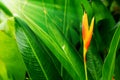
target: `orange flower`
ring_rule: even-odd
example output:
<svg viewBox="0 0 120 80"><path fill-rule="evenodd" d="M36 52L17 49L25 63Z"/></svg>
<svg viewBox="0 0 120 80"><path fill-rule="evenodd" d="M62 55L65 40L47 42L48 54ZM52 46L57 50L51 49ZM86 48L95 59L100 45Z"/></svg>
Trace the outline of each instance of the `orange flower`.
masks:
<svg viewBox="0 0 120 80"><path fill-rule="evenodd" d="M93 32L94 20L94 16L92 19L90 26L90 27L89 29L88 22L88 18L86 13L84 12L83 18L82 21L82 35L84 46L85 49L88 50L88 46L89 47L92 36Z"/></svg>
<svg viewBox="0 0 120 80"><path fill-rule="evenodd" d="M86 80L88 80L87 74L87 70L86 59L86 55L88 48L89 47L92 36L93 32L94 20L94 16L92 19L90 26L90 27L89 29L88 22L88 18L86 13L84 12L83 18L82 21L82 31L83 45L83 52L84 64L85 74Z"/></svg>

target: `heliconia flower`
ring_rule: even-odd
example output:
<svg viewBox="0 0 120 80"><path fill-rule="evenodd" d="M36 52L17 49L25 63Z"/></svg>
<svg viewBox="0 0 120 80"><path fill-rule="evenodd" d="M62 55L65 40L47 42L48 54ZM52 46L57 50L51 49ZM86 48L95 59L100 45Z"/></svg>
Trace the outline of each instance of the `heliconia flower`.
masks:
<svg viewBox="0 0 120 80"><path fill-rule="evenodd" d="M89 28L88 22L88 18L86 13L84 11L84 14L82 20L82 31L83 45L83 54L84 64L85 74L86 80L88 80L87 74L87 70L86 59L86 55L88 48L89 47L92 36L93 32L94 22L94 17L93 17Z"/></svg>
<svg viewBox="0 0 120 80"><path fill-rule="evenodd" d="M82 20L82 36L85 50L88 50L88 46L89 47L92 36L93 32L94 22L94 17L93 17L89 28L88 22L88 18L86 13L84 11L84 14Z"/></svg>

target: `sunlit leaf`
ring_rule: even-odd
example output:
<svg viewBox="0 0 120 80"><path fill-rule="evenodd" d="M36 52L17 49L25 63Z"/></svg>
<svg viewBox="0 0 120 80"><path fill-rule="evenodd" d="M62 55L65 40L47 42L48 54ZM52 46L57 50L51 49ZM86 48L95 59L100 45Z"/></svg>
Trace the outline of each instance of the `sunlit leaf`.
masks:
<svg viewBox="0 0 120 80"><path fill-rule="evenodd" d="M23 80L25 77L25 70L26 72L25 65L24 64L21 56L17 46L16 43L15 39L14 39L9 36L4 32L0 31L0 60L5 64L7 73L8 74L7 77L8 75L11 79L11 77L15 79L16 80ZM5 65L0 64L1 67Z"/></svg>

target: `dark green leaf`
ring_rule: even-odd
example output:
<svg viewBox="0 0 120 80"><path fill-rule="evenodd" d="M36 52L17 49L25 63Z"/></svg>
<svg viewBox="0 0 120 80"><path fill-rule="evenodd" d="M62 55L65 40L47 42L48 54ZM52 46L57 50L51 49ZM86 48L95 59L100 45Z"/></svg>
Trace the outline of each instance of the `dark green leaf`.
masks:
<svg viewBox="0 0 120 80"><path fill-rule="evenodd" d="M120 22L118 22L117 26L116 24L117 28L112 39L109 50L108 54L104 62L102 73L102 80L111 80L113 76L114 69L115 65L115 60L117 47L120 40L120 34L119 36L120 32Z"/></svg>

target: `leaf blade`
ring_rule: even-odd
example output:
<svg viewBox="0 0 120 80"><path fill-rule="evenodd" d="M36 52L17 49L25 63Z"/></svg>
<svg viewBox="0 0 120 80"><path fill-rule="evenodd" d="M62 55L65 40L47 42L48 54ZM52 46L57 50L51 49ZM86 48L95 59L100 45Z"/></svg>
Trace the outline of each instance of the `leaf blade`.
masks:
<svg viewBox="0 0 120 80"><path fill-rule="evenodd" d="M111 42L108 54L103 65L102 74L102 80L111 80L113 76L114 69L115 65L115 60L117 47L120 39L120 34L119 36L120 30L120 22L117 22L119 23L115 26L119 26L118 27L115 32Z"/></svg>
<svg viewBox="0 0 120 80"><path fill-rule="evenodd" d="M55 79L61 80L61 78L59 74L51 60L50 57L49 57L41 46L41 44L37 41L36 36L34 34L29 28L26 23L24 23L21 19L17 18L16 17L16 22L22 25L23 26L18 27L22 29L23 33L24 34L17 33L20 29L16 28L19 30L17 31L16 32L17 38L19 47L24 57L30 55L28 56L32 56L33 57L29 57L27 58L32 58L34 60L32 64L30 61L32 60L28 61L30 62L28 65L26 61L26 64L27 68L30 74L30 77L34 80L40 80L38 79L47 80L54 80L52 79L57 80ZM24 52L24 49L25 51L24 47L29 48L30 48L29 50L25 49L28 51ZM21 42L20 40L26 41L21 43L19 42ZM18 37L21 35L22 38ZM27 42L27 44L24 43ZM33 64L35 65L30 65ZM34 67L29 67L32 66ZM37 44L39 43L39 45ZM26 38L23 38L24 37ZM21 45L23 46L20 46ZM24 46L25 45L27 46ZM24 48L21 48L22 47ZM32 70L33 69L35 70ZM55 75L57 76L54 76Z"/></svg>

